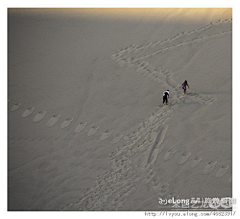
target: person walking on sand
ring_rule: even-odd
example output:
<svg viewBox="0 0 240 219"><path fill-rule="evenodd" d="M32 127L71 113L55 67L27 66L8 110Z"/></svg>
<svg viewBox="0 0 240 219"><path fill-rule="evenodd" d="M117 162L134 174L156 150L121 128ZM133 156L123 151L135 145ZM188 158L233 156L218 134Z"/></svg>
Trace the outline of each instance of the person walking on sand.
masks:
<svg viewBox="0 0 240 219"><path fill-rule="evenodd" d="M163 101L161 105L162 107L166 101L166 106L168 104L169 92L169 90L166 91L164 91L163 94Z"/></svg>
<svg viewBox="0 0 240 219"><path fill-rule="evenodd" d="M187 85L189 90L189 86L187 80L185 80L181 86L179 88L182 86L183 91L183 95L187 94L186 93L186 87Z"/></svg>

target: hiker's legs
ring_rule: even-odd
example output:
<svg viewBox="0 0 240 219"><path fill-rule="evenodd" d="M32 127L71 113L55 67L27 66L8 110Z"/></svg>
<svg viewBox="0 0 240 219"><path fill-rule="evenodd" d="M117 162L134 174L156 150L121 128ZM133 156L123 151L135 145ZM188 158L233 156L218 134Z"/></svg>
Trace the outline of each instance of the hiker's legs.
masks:
<svg viewBox="0 0 240 219"><path fill-rule="evenodd" d="M187 93L186 92L186 87L182 87L183 91L183 94Z"/></svg>
<svg viewBox="0 0 240 219"><path fill-rule="evenodd" d="M186 92L186 87L184 86L182 86L183 92L184 95Z"/></svg>

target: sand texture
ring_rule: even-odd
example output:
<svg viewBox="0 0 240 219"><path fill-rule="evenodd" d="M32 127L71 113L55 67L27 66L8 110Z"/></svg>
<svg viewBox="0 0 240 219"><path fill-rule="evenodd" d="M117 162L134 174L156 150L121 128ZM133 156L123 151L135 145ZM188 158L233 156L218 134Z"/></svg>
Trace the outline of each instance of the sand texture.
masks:
<svg viewBox="0 0 240 219"><path fill-rule="evenodd" d="M231 197L232 193L231 91L232 85L232 24L231 9L119 9L113 10L99 9L8 9L8 180L8 210L44 210L117 211L172 210L171 206L159 205L158 198L173 198ZM166 89L171 90L167 105L160 106L162 102L162 94ZM188 80L189 88L184 96L181 86L184 80Z"/></svg>

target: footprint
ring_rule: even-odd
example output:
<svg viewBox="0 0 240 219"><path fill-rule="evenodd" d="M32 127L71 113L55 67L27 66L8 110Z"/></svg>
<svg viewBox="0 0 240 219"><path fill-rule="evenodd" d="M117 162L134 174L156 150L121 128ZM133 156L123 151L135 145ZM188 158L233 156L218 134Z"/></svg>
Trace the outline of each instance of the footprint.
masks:
<svg viewBox="0 0 240 219"><path fill-rule="evenodd" d="M143 180L143 184L146 185L151 182L154 176L149 176Z"/></svg>
<svg viewBox="0 0 240 219"><path fill-rule="evenodd" d="M154 174L153 173L149 173L151 174L147 176L147 177L143 179L142 183L145 185L149 183L153 180L154 176Z"/></svg>
<svg viewBox="0 0 240 219"><path fill-rule="evenodd" d="M47 127L51 127L55 125L59 119L60 117L60 115L54 115L47 123Z"/></svg>
<svg viewBox="0 0 240 219"><path fill-rule="evenodd" d="M229 168L229 166L222 166L218 171L216 174L216 177L221 177L226 174Z"/></svg>
<svg viewBox="0 0 240 219"><path fill-rule="evenodd" d="M111 135L113 131L114 130L106 130L102 135L100 138L100 140L104 140L109 138Z"/></svg>
<svg viewBox="0 0 240 219"><path fill-rule="evenodd" d="M74 133L79 133L84 129L87 124L87 122L84 123L82 122L75 128Z"/></svg>
<svg viewBox="0 0 240 219"><path fill-rule="evenodd" d="M212 172L217 162L218 161L210 161L205 167L203 171L203 174L208 174Z"/></svg>
<svg viewBox="0 0 240 219"><path fill-rule="evenodd" d="M29 108L23 112L22 116L23 118L27 117L32 114L35 108L33 107L31 107Z"/></svg>
<svg viewBox="0 0 240 219"><path fill-rule="evenodd" d="M21 105L21 103L18 103L14 104L12 108L9 110L13 112L14 111L18 110Z"/></svg>
<svg viewBox="0 0 240 219"><path fill-rule="evenodd" d="M180 163L180 165L184 163L188 160L188 158L191 154L191 152L186 152L182 153L182 154L178 162L179 165Z"/></svg>
<svg viewBox="0 0 240 219"><path fill-rule="evenodd" d="M155 177L154 177L152 181L153 185L153 187L152 187L155 192L159 186L160 182L159 184L160 179Z"/></svg>
<svg viewBox="0 0 240 219"><path fill-rule="evenodd" d="M125 67L126 65L126 61L124 60L123 60L119 61L120 68L121 67Z"/></svg>
<svg viewBox="0 0 240 219"><path fill-rule="evenodd" d="M95 134L99 128L99 127L94 126L91 128L90 129L87 134L87 136L91 136Z"/></svg>
<svg viewBox="0 0 240 219"><path fill-rule="evenodd" d="M168 189L169 188L169 184L168 183L164 183L161 187L161 189Z"/></svg>
<svg viewBox="0 0 240 219"><path fill-rule="evenodd" d="M73 120L73 118L67 118L61 125L61 127L62 129L68 127L70 125Z"/></svg>
<svg viewBox="0 0 240 219"><path fill-rule="evenodd" d="M45 117L46 111L41 111L33 118L33 122L39 122L40 121Z"/></svg>
<svg viewBox="0 0 240 219"><path fill-rule="evenodd" d="M112 60L116 60L118 55L117 54L113 54L111 57Z"/></svg>
<svg viewBox="0 0 240 219"><path fill-rule="evenodd" d="M192 160L191 168L193 168L197 167L200 163L202 159L202 157L195 157L193 161Z"/></svg>
<svg viewBox="0 0 240 219"><path fill-rule="evenodd" d="M167 160L171 159L174 155L177 150L173 148L171 149L169 149L165 155L163 159L166 161Z"/></svg>
<svg viewBox="0 0 240 219"><path fill-rule="evenodd" d="M115 144L120 141L123 136L123 134L118 134L113 138L112 143Z"/></svg>
<svg viewBox="0 0 240 219"><path fill-rule="evenodd" d="M161 186L161 188L159 196L162 197L166 195L169 191L168 187L170 186L167 184L165 184Z"/></svg>

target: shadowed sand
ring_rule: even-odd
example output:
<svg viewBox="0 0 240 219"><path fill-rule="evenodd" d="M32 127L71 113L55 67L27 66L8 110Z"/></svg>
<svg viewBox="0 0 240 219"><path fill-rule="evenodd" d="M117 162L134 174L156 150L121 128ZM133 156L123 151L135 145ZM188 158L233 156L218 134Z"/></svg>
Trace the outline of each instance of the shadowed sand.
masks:
<svg viewBox="0 0 240 219"><path fill-rule="evenodd" d="M158 198L177 198L232 197L231 98L232 76L231 68L232 36L232 20L231 9L8 9L8 171L8 210L96 210L100 211L131 210L171 210L171 206L159 205ZM169 104L161 107L163 90L170 90ZM190 88L184 97L180 87L184 80L188 80Z"/></svg>

